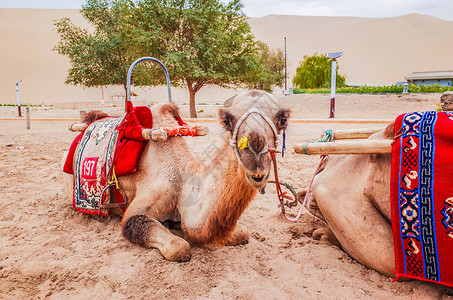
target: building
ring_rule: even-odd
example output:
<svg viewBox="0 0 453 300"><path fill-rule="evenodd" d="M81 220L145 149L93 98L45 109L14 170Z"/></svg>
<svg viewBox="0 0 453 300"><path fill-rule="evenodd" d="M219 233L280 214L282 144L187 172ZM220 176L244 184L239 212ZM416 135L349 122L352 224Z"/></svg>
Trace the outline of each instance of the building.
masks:
<svg viewBox="0 0 453 300"><path fill-rule="evenodd" d="M431 72L415 72L409 75L405 76L405 78L409 84L420 85L433 85L437 83L440 86L453 86L453 71L435 71Z"/></svg>

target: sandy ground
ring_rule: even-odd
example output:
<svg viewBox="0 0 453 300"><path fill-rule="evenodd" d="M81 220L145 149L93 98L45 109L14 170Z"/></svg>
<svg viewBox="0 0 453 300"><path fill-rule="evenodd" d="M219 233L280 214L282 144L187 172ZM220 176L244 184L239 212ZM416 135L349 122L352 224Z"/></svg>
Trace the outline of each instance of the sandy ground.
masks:
<svg viewBox="0 0 453 300"><path fill-rule="evenodd" d="M164 260L157 250L145 248L132 244L121 236L119 217L100 218L84 215L75 211L65 193L60 168L60 160L63 153L69 146L76 133L67 132L68 121L32 121L30 130L26 130L25 120L0 120L0 195L3 203L0 218L0 299L7 299L189 299L440 299L449 299L450 291L436 284L415 281L399 283L359 264L338 248L312 239L311 233L322 224L306 213L294 224L280 217L274 185L268 184L266 195L258 195L239 220L250 229L251 237L247 245L235 247L205 248L196 247L192 249L192 260L187 263L173 263ZM404 111L436 109L440 95L396 96L343 96L337 98L337 115L340 119L355 118L390 119ZM296 155L291 149L295 143L319 139L322 129L336 129L377 126L376 124L314 123L293 123L288 128L288 151L284 158L279 158L280 180L302 189L307 185L320 158ZM293 116L304 119L328 117L328 96L294 96L283 99L282 103L293 108ZM199 156L223 131L217 123L205 123L211 129L207 137L187 138L195 154ZM9 108L2 108L0 118L10 115ZM47 110L48 115L54 117L55 111ZM19 151L18 146L26 147Z"/></svg>

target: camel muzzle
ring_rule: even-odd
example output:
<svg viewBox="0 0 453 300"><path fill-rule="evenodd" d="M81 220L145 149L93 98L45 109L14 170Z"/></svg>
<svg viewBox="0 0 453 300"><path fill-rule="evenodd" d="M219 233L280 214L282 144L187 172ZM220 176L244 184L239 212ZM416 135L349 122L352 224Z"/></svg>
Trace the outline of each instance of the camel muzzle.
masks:
<svg viewBox="0 0 453 300"><path fill-rule="evenodd" d="M251 174L251 177L254 181L260 183L258 182L262 182L265 177L265 174L255 173L257 174Z"/></svg>

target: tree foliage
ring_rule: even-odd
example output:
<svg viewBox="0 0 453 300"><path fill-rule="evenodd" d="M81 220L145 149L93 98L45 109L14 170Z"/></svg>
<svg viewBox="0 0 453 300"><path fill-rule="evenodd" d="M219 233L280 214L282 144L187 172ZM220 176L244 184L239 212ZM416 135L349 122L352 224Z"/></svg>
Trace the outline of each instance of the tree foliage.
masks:
<svg viewBox="0 0 453 300"><path fill-rule="evenodd" d="M135 59L145 56L152 56L162 61L168 69L173 85L185 86L189 89L191 117L196 117L195 102L195 94L205 85L257 87L270 90L273 85L281 83L282 59L283 55L269 50L267 45L255 41L246 18L241 12L242 4L240 0L232 0L228 3L218 0L88 0L81 12L94 28L94 32L76 27L66 18L55 23L62 39L56 48L60 54L68 56L71 62L67 83L95 86L106 84L124 84L128 67ZM133 85L154 85L163 83L165 78L157 65L147 64L134 69Z"/></svg>
<svg viewBox="0 0 453 300"><path fill-rule="evenodd" d="M119 5L116 1L94 0L88 0L80 12L82 15L92 26L90 30L78 27L73 24L69 18L62 18L55 23L56 30L60 35L60 41L54 49L59 53L68 57L71 64L65 83L90 87L94 87L104 85L121 85L126 86L126 75L129 63L125 56L126 50L121 38L121 33L123 29L121 26L121 12Z"/></svg>
<svg viewBox="0 0 453 300"><path fill-rule="evenodd" d="M377 86L370 86L365 85L361 86L345 86L337 89L335 93L343 93L366 94L388 94L390 93L399 94L403 93L404 88L403 85ZM433 85L409 85L408 90L411 93L443 93L447 91L453 91L453 87L445 86L439 86L437 83ZM330 93L330 89L294 89L294 94L311 94L326 93Z"/></svg>
<svg viewBox="0 0 453 300"><path fill-rule="evenodd" d="M325 88L330 87L331 81L331 61L326 55L316 53L311 56L305 55L299 66L296 71L296 74L292 82L295 87L304 88ZM345 77L338 74L338 70L339 68L337 63L336 76L336 86L340 87L344 86L345 82Z"/></svg>
<svg viewBox="0 0 453 300"><path fill-rule="evenodd" d="M252 82L249 86L251 88L264 90L271 93L273 86L281 86L284 81L284 55L282 49L271 50L268 45L262 42L258 42L258 51L260 62L258 65L258 70L254 73L256 78Z"/></svg>

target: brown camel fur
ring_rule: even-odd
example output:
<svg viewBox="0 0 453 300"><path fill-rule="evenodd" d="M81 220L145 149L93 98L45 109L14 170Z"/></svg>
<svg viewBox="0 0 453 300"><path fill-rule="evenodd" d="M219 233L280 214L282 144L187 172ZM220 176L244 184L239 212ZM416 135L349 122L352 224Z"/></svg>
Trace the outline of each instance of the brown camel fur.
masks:
<svg viewBox="0 0 453 300"><path fill-rule="evenodd" d="M259 110L272 121L277 133L286 128L289 111L280 107L274 97L267 93L258 91L250 91L237 96L230 107L220 110L219 114L222 124L228 132L224 144L218 150L213 161L207 167L195 159L183 137L173 137L164 142L148 142L141 159L139 168L136 173L120 177L119 182L124 188L128 199L129 205L122 218L122 227L123 235L132 242L151 248L157 248L165 258L171 261L188 261L190 257L190 247L189 242L198 244L235 245L247 243L249 236L248 230L244 226L237 223L238 219L259 190L266 185L272 164L269 149L275 147L274 130L259 113L250 113L250 109ZM175 104L159 104L152 107L154 127L176 126L178 110ZM237 157L228 142L228 138L237 128L237 139L245 136L249 138L248 147L241 149L237 148ZM179 223L183 233L183 238L172 233L163 223ZM66 174L66 184L72 198L72 176ZM248 116L236 129L236 124L248 112ZM117 209L114 213L122 214L121 210Z"/></svg>
<svg viewBox="0 0 453 300"><path fill-rule="evenodd" d="M395 263L391 221L390 198L390 184L391 154L383 155L331 155L323 163L318 173L315 177L306 206L311 213L326 222L328 227L319 229L313 233L313 238L324 240L341 247L353 258L364 265L388 276L394 277ZM372 135L368 139L393 139L394 124L390 124L386 129Z"/></svg>

